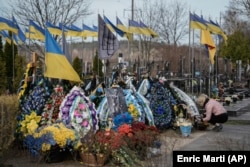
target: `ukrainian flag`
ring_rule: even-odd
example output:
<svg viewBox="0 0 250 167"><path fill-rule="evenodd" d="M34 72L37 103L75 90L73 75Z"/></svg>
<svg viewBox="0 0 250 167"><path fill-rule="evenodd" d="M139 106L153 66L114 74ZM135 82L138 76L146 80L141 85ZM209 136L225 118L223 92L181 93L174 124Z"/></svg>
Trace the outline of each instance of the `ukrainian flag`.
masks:
<svg viewBox="0 0 250 167"><path fill-rule="evenodd" d="M46 24L47 28L51 34L61 36L62 34L62 29L59 27L54 25L47 21Z"/></svg>
<svg viewBox="0 0 250 167"><path fill-rule="evenodd" d="M112 31L110 32L116 32L119 36L123 37L125 33L125 32L116 27L108 18L104 16L104 21L109 29Z"/></svg>
<svg viewBox="0 0 250 167"><path fill-rule="evenodd" d="M18 30L14 23L11 21L7 19L0 17L0 30L7 30L13 32L13 33L18 34Z"/></svg>
<svg viewBox="0 0 250 167"><path fill-rule="evenodd" d="M27 41L26 40L25 34L23 32L19 26L15 18L13 16L13 22L16 26L18 30L18 34L17 34L19 39L23 42Z"/></svg>
<svg viewBox="0 0 250 167"><path fill-rule="evenodd" d="M139 23L133 20L129 20L129 32L133 33L134 34L143 34L142 29L141 31L141 27Z"/></svg>
<svg viewBox="0 0 250 167"><path fill-rule="evenodd" d="M216 34L222 36L223 40L226 41L227 41L227 36L224 32L219 25L211 20L209 21L211 22L207 22L208 28L209 29L211 33Z"/></svg>
<svg viewBox="0 0 250 167"><path fill-rule="evenodd" d="M98 31L97 33L98 29L96 31L95 29L88 26L84 24L83 25L83 30L82 34L83 32L83 37L87 38L88 37L98 37Z"/></svg>
<svg viewBox="0 0 250 167"><path fill-rule="evenodd" d="M128 40L132 40L133 38L133 34L129 32L129 30L121 21L117 16L116 18L117 22L117 26L116 24L117 28L118 28L124 32L125 32L125 34Z"/></svg>
<svg viewBox="0 0 250 167"><path fill-rule="evenodd" d="M0 31L0 36L2 36L6 41L10 46L11 44L11 39L9 35L4 31Z"/></svg>
<svg viewBox="0 0 250 167"><path fill-rule="evenodd" d="M52 78L62 79L77 82L82 82L80 79L79 75L77 73L71 65L54 39L47 29L46 30L45 32L46 36L45 46L46 50L45 59L46 71L44 75L47 77Z"/></svg>
<svg viewBox="0 0 250 167"><path fill-rule="evenodd" d="M33 34L32 35L33 39L35 39L43 41L45 40L44 29L39 26L34 22L31 20L30 21L29 32Z"/></svg>
<svg viewBox="0 0 250 167"><path fill-rule="evenodd" d="M28 39L37 39L37 35L33 32L31 32L27 29L25 29L25 37Z"/></svg>
<svg viewBox="0 0 250 167"><path fill-rule="evenodd" d="M209 31L210 30L201 30L201 43L205 45L209 52L209 57L211 64L214 64L214 58L216 51L216 46L213 40Z"/></svg>
<svg viewBox="0 0 250 167"><path fill-rule="evenodd" d="M145 34L143 35L149 35L153 37L154 39L154 37L158 37L158 34L153 30L147 26L141 21L140 20L140 25L142 29L143 29Z"/></svg>
<svg viewBox="0 0 250 167"><path fill-rule="evenodd" d="M207 26L204 20L197 15L195 14L191 14L190 12L190 28L194 29L198 29L205 30L207 29Z"/></svg>
<svg viewBox="0 0 250 167"><path fill-rule="evenodd" d="M83 30L80 28L72 24L70 27L64 26L66 28L67 34L66 32L67 36L76 37L83 37Z"/></svg>

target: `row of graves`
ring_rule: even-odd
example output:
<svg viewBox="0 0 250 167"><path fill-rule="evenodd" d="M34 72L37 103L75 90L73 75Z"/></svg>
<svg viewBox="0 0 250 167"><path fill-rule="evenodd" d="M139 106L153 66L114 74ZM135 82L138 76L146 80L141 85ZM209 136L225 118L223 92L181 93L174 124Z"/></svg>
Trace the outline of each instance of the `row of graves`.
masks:
<svg viewBox="0 0 250 167"><path fill-rule="evenodd" d="M161 144L159 137L162 132L171 128L176 128L186 126L192 127L194 124L192 118L199 113L195 103L187 94L173 85L163 84L157 81L153 81L148 77L144 77L138 88L135 88L132 83L132 77L127 77L127 79L118 81L110 87L106 87L104 83L99 84L93 92L88 96L85 95L84 89L77 85L74 85L68 81L64 81L54 84L51 80L44 78L35 61L28 64L24 78L20 84L19 95L19 102L20 112L17 119L18 123L16 130L16 137L25 148L31 153L33 157L50 163L63 161L66 155L70 155L76 160L85 165L92 166L102 166L106 163L114 164L118 164L122 166L141 166L146 157L153 156L154 152L148 151L152 148L160 150Z"/></svg>

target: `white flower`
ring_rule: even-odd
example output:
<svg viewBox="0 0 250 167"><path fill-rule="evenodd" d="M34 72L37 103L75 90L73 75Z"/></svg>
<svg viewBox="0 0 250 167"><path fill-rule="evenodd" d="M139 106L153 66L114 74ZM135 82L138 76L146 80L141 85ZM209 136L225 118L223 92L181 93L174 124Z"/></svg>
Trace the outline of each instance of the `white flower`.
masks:
<svg viewBox="0 0 250 167"><path fill-rule="evenodd" d="M231 97L226 97L225 100L226 101L232 102L232 101Z"/></svg>
<svg viewBox="0 0 250 167"><path fill-rule="evenodd" d="M238 95L232 95L232 98L238 98Z"/></svg>
<svg viewBox="0 0 250 167"><path fill-rule="evenodd" d="M84 120L83 119L82 117L76 117L76 123L80 123Z"/></svg>

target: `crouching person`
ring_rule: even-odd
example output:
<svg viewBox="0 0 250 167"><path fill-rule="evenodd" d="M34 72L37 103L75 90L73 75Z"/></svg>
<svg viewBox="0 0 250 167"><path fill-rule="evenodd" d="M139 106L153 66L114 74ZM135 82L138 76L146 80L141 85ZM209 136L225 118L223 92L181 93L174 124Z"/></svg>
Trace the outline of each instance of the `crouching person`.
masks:
<svg viewBox="0 0 250 167"><path fill-rule="evenodd" d="M197 99L197 104L205 109L205 113L203 114L203 118L201 118L202 123L203 122L207 122L213 125L213 126L212 130L217 132L221 131L223 127L222 124L223 123L225 123L228 119L228 114L226 110L221 103L220 103L214 99L210 98L206 95L205 94L201 94Z"/></svg>

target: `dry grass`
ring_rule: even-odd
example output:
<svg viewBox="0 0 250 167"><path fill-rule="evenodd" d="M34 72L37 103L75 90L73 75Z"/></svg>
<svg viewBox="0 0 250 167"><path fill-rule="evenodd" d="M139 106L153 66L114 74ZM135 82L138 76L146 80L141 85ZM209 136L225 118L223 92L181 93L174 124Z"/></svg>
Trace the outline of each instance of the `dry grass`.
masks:
<svg viewBox="0 0 250 167"><path fill-rule="evenodd" d="M13 143L14 139L14 135L16 127L17 119L16 119L18 112L18 99L16 95L1 95L0 98L0 160L5 157L2 156L6 155L5 153L10 147Z"/></svg>

